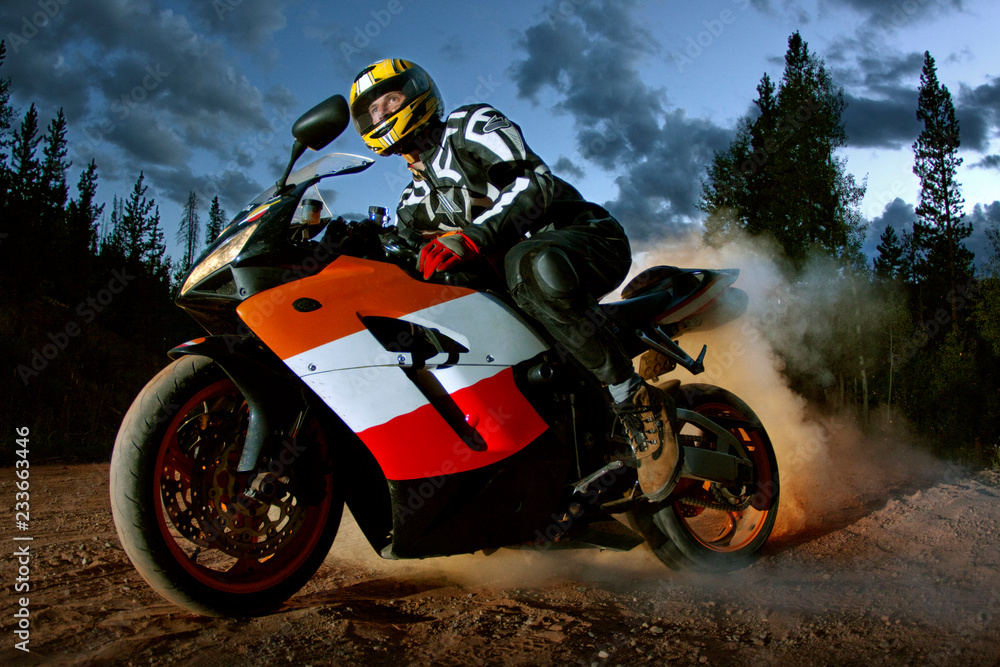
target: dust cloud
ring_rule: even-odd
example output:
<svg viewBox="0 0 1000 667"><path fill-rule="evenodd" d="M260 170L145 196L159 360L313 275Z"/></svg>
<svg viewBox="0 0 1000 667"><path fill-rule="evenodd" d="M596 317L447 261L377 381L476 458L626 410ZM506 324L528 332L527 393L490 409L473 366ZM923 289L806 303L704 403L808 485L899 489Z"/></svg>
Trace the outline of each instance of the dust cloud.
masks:
<svg viewBox="0 0 1000 667"><path fill-rule="evenodd" d="M719 248L706 248L696 236L678 243L637 249L633 273L661 264L690 268L738 268L741 274L734 285L749 294L748 311L742 318L709 332L693 332L677 339L692 357L706 344L705 372L695 377L680 369L670 377L721 386L741 397L755 412L766 427L776 453L781 482L781 499L775 536L820 529L847 510L880 498L888 500L888 491L952 474L949 467L916 447L917 437L900 417L883 413L870 418L880 429L863 429L853 411L821 409L792 390L782 372L788 359L820 380L830 377L817 350L851 342L832 340L831 311L847 302L878 297L857 292L860 288L838 278L835 267L819 262L809 266L793 285L784 277L774 258L778 254L765 243L739 239Z"/></svg>

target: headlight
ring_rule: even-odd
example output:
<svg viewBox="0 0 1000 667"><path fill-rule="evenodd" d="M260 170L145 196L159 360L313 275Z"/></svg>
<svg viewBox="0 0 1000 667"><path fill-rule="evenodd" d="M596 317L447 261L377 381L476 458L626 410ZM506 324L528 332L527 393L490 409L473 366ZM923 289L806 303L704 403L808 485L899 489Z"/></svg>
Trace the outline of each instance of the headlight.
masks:
<svg viewBox="0 0 1000 667"><path fill-rule="evenodd" d="M193 269L181 288L181 294L186 293L206 277L229 263L238 256L247 241L257 228L257 223L254 223L234 235L230 239L207 256Z"/></svg>

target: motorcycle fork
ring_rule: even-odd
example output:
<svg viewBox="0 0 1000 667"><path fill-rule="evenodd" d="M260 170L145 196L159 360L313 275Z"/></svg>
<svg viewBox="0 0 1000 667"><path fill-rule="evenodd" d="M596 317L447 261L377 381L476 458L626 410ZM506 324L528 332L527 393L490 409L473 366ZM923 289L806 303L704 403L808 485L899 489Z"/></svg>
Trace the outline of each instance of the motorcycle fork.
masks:
<svg viewBox="0 0 1000 667"><path fill-rule="evenodd" d="M243 395L248 407L248 427L237 471L241 474L251 474L258 466L263 451L278 451L294 437L305 422L306 401L299 385L274 369L282 363L255 338L227 335L211 336L186 343L171 350L168 354L172 359L187 355L198 355L210 358L223 369Z"/></svg>

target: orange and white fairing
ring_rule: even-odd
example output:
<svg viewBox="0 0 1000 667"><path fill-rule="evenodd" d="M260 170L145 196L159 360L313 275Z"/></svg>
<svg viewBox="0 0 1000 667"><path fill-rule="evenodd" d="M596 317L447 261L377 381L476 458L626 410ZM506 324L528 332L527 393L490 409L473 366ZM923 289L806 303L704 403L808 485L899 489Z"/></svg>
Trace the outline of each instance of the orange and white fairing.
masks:
<svg viewBox="0 0 1000 667"><path fill-rule="evenodd" d="M463 288L416 281L396 265L342 256L319 273L251 296L236 309L241 319L360 437L376 458L388 480L416 479L471 470L495 463L523 449L547 429L547 425L516 386L512 367L545 351L549 346L507 305L489 295ZM406 371L414 361L408 355L380 342L363 323L368 317L391 318L437 331L469 350L450 360L443 354L424 361L424 369L434 376L436 391L446 393L464 418L464 439L432 403L430 391L414 382ZM474 432L475 447L469 445L469 428ZM302 308L303 299L309 300L309 308Z"/></svg>

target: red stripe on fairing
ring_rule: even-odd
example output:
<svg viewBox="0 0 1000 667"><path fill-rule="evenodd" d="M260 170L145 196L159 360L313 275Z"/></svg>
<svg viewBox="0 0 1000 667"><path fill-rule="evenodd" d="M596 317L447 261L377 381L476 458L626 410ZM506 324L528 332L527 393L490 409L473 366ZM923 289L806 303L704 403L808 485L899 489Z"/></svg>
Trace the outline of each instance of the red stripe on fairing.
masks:
<svg viewBox="0 0 1000 667"><path fill-rule="evenodd" d="M454 392L451 396L486 445L485 451L475 451L467 445L434 407L429 404L377 426L366 429L358 434L378 461L387 479L396 480L417 479L474 470L500 461L519 451L545 432L547 425L515 385L512 369L508 368L467 388Z"/></svg>

